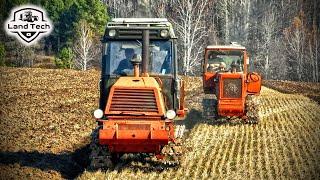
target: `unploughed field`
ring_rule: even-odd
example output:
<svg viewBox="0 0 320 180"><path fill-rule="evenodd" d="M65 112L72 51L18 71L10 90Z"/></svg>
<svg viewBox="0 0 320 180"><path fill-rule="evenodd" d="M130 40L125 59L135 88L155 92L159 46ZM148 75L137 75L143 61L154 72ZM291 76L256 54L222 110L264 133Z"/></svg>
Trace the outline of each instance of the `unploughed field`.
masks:
<svg viewBox="0 0 320 180"><path fill-rule="evenodd" d="M302 95L295 93L287 94L263 87L260 97L260 123L256 125L229 123L220 119L216 120L203 117L203 109L208 109L206 101L210 100L214 97L202 94L200 78L185 78L187 85L187 98L186 102L189 109L189 114L186 120L186 126L188 130L185 135L184 144L184 153L179 167L153 168L151 164L145 163L134 158L130 161L120 162L115 168L104 171L87 171L90 135L95 125L92 113L98 104L98 89L99 71L92 71L82 72L70 70L58 70L7 68L0 68L0 179L55 179L68 178L91 179L235 179L243 178L248 179L320 179L320 107L318 103ZM320 89L319 84L314 84L314 89Z"/></svg>

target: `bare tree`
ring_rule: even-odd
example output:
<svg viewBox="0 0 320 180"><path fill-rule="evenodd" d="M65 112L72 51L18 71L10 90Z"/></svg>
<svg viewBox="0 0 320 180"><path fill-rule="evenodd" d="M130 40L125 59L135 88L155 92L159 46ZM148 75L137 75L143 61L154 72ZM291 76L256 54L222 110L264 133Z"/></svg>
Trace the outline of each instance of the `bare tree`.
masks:
<svg viewBox="0 0 320 180"><path fill-rule="evenodd" d="M151 13L152 7L151 9L152 1L150 0L103 0L104 3L107 4L109 11L110 15L114 17L119 17L123 18L128 17L126 18L133 17L150 17L154 16Z"/></svg>
<svg viewBox="0 0 320 180"><path fill-rule="evenodd" d="M312 82L319 82L319 57L320 49L319 45L320 33L318 29L314 24L312 28L312 29L308 34L307 42L307 46L308 50L307 49L306 55L307 59L309 59L308 63L310 68L309 72L313 72L311 73L310 74L310 78Z"/></svg>
<svg viewBox="0 0 320 180"><path fill-rule="evenodd" d="M19 42L15 40L10 43L9 48L10 51L13 52L13 57L15 58L11 58L11 62L16 66L21 67L32 67L36 58L35 52L38 47L39 49L39 45L37 44L30 46L25 46Z"/></svg>
<svg viewBox="0 0 320 180"><path fill-rule="evenodd" d="M297 80L300 81L302 80L303 71L304 55L305 48L306 34L303 28L304 28L302 24L303 23L299 17L295 17L293 22L292 27L288 28L284 31L286 45L285 47L288 54L290 64L293 68L294 73L291 74L297 74Z"/></svg>
<svg viewBox="0 0 320 180"><path fill-rule="evenodd" d="M170 3L166 0L159 0L155 1L151 1L151 8L153 9L151 9L153 13L154 13L156 17L160 17L162 18L166 17L167 13L167 9L170 5Z"/></svg>
<svg viewBox="0 0 320 180"><path fill-rule="evenodd" d="M225 43L229 43L231 41L236 41L242 43L243 45L248 38L248 34L250 25L250 17L252 9L252 0L220 0L216 1L215 6L210 13L214 15L215 24L218 28L221 38Z"/></svg>
<svg viewBox="0 0 320 180"><path fill-rule="evenodd" d="M91 67L91 63L94 58L99 51L99 48L94 44L93 33L91 29L89 24L84 20L80 20L77 26L77 37L75 42L73 48L75 55L75 67L80 69L84 71Z"/></svg>
<svg viewBox="0 0 320 180"><path fill-rule="evenodd" d="M206 39L209 33L206 27L206 23L205 19L207 11L208 5L209 0L176 0L173 9L175 13L171 15L170 19L174 24L177 33L179 38L180 45L180 49L179 53L183 61L183 70L184 74L193 74L196 67L200 67L200 60L202 56L204 49Z"/></svg>
<svg viewBox="0 0 320 180"><path fill-rule="evenodd" d="M276 47L275 47L277 40L276 36L278 27L277 19L275 10L271 4L268 5L270 6L266 6L267 10L265 11L262 19L262 23L260 23L259 27L257 27L261 33L261 39L259 42L255 42L259 45L260 49L259 53L257 54L258 58L259 61L263 61L263 64L262 71L265 79L269 79L269 75L272 74L270 68L272 66L276 66L280 63L278 58L271 58L271 57L274 53Z"/></svg>

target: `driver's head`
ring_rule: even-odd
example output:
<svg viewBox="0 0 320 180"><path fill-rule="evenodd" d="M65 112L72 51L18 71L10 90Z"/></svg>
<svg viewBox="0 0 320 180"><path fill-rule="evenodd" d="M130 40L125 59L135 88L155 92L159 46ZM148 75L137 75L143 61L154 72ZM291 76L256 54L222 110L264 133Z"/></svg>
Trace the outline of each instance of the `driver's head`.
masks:
<svg viewBox="0 0 320 180"><path fill-rule="evenodd" d="M222 62L221 61L219 66L221 69L225 69L226 67L226 63Z"/></svg>
<svg viewBox="0 0 320 180"><path fill-rule="evenodd" d="M214 59L218 56L214 53L209 54L209 58L208 56L209 59Z"/></svg>
<svg viewBox="0 0 320 180"><path fill-rule="evenodd" d="M131 59L133 57L134 53L134 49L130 48L126 48L128 49L125 49L125 55L127 59Z"/></svg>

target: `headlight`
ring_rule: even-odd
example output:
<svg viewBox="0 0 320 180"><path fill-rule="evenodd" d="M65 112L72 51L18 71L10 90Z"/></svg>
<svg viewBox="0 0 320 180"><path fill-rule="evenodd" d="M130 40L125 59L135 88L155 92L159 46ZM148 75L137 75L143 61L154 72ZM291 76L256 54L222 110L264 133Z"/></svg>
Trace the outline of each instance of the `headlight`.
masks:
<svg viewBox="0 0 320 180"><path fill-rule="evenodd" d="M110 37L114 37L116 34L116 30L113 29L109 31L109 35Z"/></svg>
<svg viewBox="0 0 320 180"><path fill-rule="evenodd" d="M160 35L160 36L164 38L167 37L168 37L169 32L167 31L169 30L161 30Z"/></svg>
<svg viewBox="0 0 320 180"><path fill-rule="evenodd" d="M176 114L174 110L168 110L166 113L166 117L169 119L174 119L176 116Z"/></svg>
<svg viewBox="0 0 320 180"><path fill-rule="evenodd" d="M100 109L98 109L94 111L94 117L98 119L102 118L104 114L102 110Z"/></svg>

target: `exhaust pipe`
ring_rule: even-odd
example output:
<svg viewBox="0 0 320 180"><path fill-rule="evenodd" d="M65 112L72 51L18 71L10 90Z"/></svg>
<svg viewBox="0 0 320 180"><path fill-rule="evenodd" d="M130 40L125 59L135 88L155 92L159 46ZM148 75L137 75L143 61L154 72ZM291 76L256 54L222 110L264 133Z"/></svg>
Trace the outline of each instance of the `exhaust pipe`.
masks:
<svg viewBox="0 0 320 180"><path fill-rule="evenodd" d="M139 77L139 66L141 63L141 57L142 56L138 55L135 54L131 60L132 65L133 63L134 69L134 77Z"/></svg>
<svg viewBox="0 0 320 180"><path fill-rule="evenodd" d="M148 72L149 56L149 30L143 30L142 37L143 35L142 40L143 40L142 45L142 76L148 76Z"/></svg>

